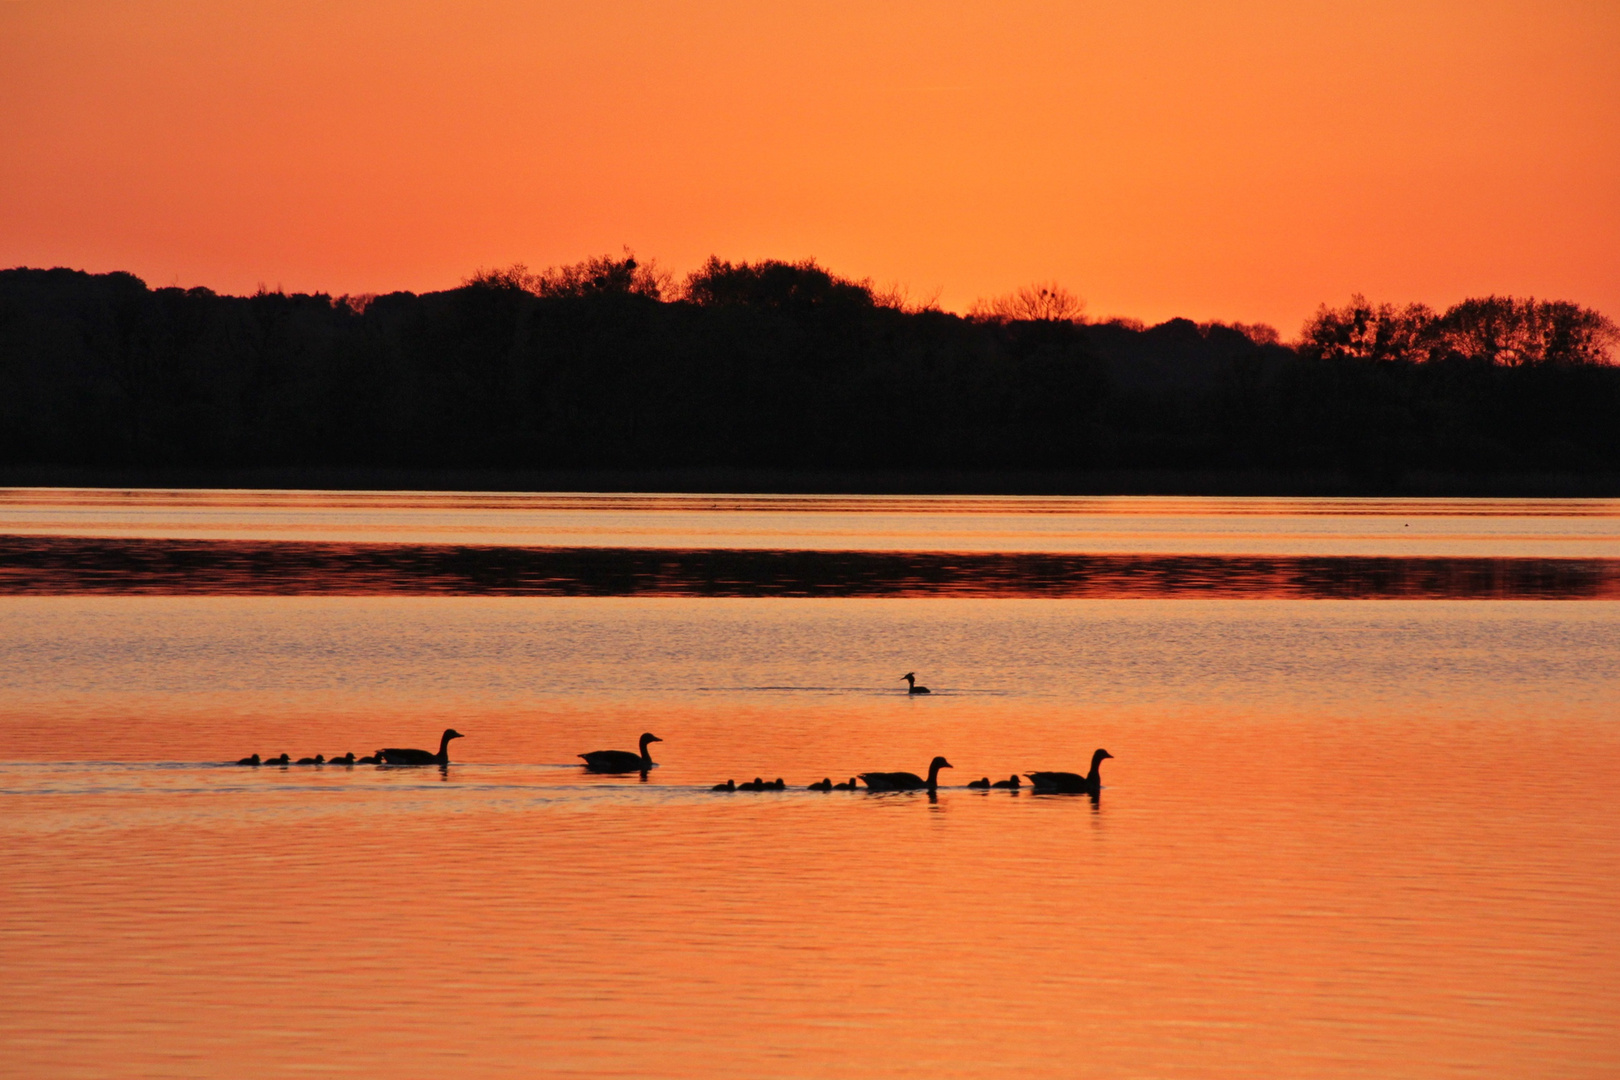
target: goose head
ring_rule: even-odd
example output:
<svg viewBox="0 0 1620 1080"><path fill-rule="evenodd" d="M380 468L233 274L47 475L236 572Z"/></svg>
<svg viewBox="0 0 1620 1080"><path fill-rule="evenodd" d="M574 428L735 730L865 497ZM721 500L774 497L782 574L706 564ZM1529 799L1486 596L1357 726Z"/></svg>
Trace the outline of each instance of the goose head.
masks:
<svg viewBox="0 0 1620 1080"><path fill-rule="evenodd" d="M644 753L648 744L655 742L660 742L664 740L650 733L644 733L640 738L640 745Z"/></svg>

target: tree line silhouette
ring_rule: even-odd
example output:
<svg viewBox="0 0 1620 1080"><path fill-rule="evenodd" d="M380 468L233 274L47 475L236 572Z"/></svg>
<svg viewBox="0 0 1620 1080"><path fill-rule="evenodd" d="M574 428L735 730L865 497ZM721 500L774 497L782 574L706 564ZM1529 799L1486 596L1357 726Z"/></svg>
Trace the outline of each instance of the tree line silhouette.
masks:
<svg viewBox="0 0 1620 1080"><path fill-rule="evenodd" d="M202 289L150 288L132 274L24 269L0 270L0 464L128 468L339 467L496 470L734 468L792 470L1317 470L1378 479L1417 469L1459 473L1620 471L1620 368L1610 363L1617 331L1604 316L1573 304L1498 297L1468 300L1444 312L1366 303L1321 308L1290 347L1270 327L1172 320L1150 328L1128 320L1084 322L1078 298L1051 284L981 303L966 318L830 272L811 261L736 263L713 258L682 281L626 253L532 273L523 266L477 272L459 289L362 297L264 292L239 298Z"/></svg>

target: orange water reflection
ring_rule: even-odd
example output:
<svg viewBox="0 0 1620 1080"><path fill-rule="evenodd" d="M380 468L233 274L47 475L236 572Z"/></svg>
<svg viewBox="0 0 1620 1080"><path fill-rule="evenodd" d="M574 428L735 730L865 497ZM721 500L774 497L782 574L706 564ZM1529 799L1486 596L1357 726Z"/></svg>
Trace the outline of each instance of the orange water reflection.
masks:
<svg viewBox="0 0 1620 1080"><path fill-rule="evenodd" d="M1620 1063L1620 814L1616 604L1451 603L144 599L0 599L6 695L0 701L0 848L8 868L1 924L0 1037L15 1075L658 1075L891 1075L1292 1076L1611 1075ZM396 738L420 745L453 721L467 764L437 770L239 769L200 764L248 752L361 752ZM812 793L712 795L714 780L782 775L795 786L868 768L921 768L934 752L957 764L939 798ZM962 790L966 780L1038 767L1078 767L1098 744L1113 751L1100 801ZM632 745L642 729L665 737L649 779L589 777L562 764L580 750ZM910 656L939 693L910 700L894 678Z"/></svg>

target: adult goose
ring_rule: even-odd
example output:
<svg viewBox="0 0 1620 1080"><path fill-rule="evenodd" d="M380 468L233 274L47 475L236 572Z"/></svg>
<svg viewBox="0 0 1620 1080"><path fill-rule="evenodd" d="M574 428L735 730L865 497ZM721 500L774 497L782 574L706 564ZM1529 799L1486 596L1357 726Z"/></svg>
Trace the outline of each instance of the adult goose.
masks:
<svg viewBox="0 0 1620 1080"><path fill-rule="evenodd" d="M914 672L908 672L900 678L908 682L908 694L915 695L930 694L931 690L927 687L917 685Z"/></svg>
<svg viewBox="0 0 1620 1080"><path fill-rule="evenodd" d="M953 767L943 756L936 756L930 764L926 781L916 774L908 772L877 772L860 774L860 779L865 782L869 791L936 790L939 770Z"/></svg>
<svg viewBox="0 0 1620 1080"><path fill-rule="evenodd" d="M377 756L380 760L379 764L412 766L419 765L437 765L444 766L449 764L448 749L451 739L465 737L453 728L448 728L442 733L439 751L435 754L422 749L408 748L386 748L378 752Z"/></svg>
<svg viewBox="0 0 1620 1080"><path fill-rule="evenodd" d="M260 754L254 753L250 757L239 759L235 764L239 766L261 766Z"/></svg>
<svg viewBox="0 0 1620 1080"><path fill-rule="evenodd" d="M649 743L664 741L650 733L644 733L640 738L640 754L617 750L596 751L577 755L585 761L585 770L600 773L616 773L645 772L655 765L648 752Z"/></svg>
<svg viewBox="0 0 1620 1080"><path fill-rule="evenodd" d="M1100 791L1100 762L1113 756L1104 749L1099 748L1094 753L1088 775L1082 776L1069 772L1046 771L1026 773L1030 780L1036 793L1057 793L1098 795Z"/></svg>

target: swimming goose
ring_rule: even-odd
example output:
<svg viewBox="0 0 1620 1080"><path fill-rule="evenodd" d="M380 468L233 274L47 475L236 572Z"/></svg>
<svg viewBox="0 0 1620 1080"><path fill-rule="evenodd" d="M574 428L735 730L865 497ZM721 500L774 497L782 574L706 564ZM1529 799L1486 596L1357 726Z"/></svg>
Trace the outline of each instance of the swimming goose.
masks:
<svg viewBox="0 0 1620 1080"><path fill-rule="evenodd" d="M318 754L313 757L307 757L299 759L296 763L298 765L320 765L325 763L324 755Z"/></svg>
<svg viewBox="0 0 1620 1080"><path fill-rule="evenodd" d="M342 756L330 758L326 763L335 765L346 766L351 766L356 763L356 758L353 752L349 752Z"/></svg>
<svg viewBox="0 0 1620 1080"><path fill-rule="evenodd" d="M865 782L869 791L892 791L925 789L932 791L937 789L938 774L940 769L954 767L942 756L936 756L930 764L926 781L917 775L909 772L860 773L860 779Z"/></svg>
<svg viewBox="0 0 1620 1080"><path fill-rule="evenodd" d="M379 750L370 755L357 759L357 764L369 764L374 765L382 763L383 752Z"/></svg>
<svg viewBox="0 0 1620 1080"><path fill-rule="evenodd" d="M239 766L261 766L260 754L254 753L249 757L240 759L235 763Z"/></svg>
<svg viewBox="0 0 1620 1080"><path fill-rule="evenodd" d="M830 778L824 778L822 781L813 783L808 786L807 790L829 792L833 790L833 785Z"/></svg>
<svg viewBox="0 0 1620 1080"><path fill-rule="evenodd" d="M1094 752L1089 773L1085 776L1067 772L1033 772L1024 774L1030 778L1036 793L1061 793L1098 795L1100 791L1100 762L1113 756L1103 748Z"/></svg>
<svg viewBox="0 0 1620 1080"><path fill-rule="evenodd" d="M275 765L286 766L290 764L290 755L283 753L278 757L274 757L267 759L262 763L266 765Z"/></svg>
<svg viewBox="0 0 1620 1080"><path fill-rule="evenodd" d="M435 754L421 749L407 748L387 748L378 752L379 764L394 765L449 765L448 746L451 739L465 737L453 728L448 728L442 733L439 751Z"/></svg>
<svg viewBox="0 0 1620 1080"><path fill-rule="evenodd" d="M909 683L908 693L912 695L931 694L929 687L916 685L915 672L909 672L900 677Z"/></svg>
<svg viewBox="0 0 1620 1080"><path fill-rule="evenodd" d="M1018 789L1022 787L1020 779L1017 775L1013 775L1007 780L993 782L990 787L1000 789Z"/></svg>
<svg viewBox="0 0 1620 1080"><path fill-rule="evenodd" d="M584 760L587 771L602 773L614 773L645 772L654 765L647 748L650 743L664 741L650 733L644 733L640 739L641 751L639 755L627 751L613 750L598 751L577 755Z"/></svg>
<svg viewBox="0 0 1620 1080"><path fill-rule="evenodd" d="M971 789L987 789L992 785L987 776L978 780L970 781L966 786Z"/></svg>
<svg viewBox="0 0 1620 1080"><path fill-rule="evenodd" d="M846 782L833 785L833 790L839 790L852 791L859 790L859 785L856 779L852 777Z"/></svg>
<svg viewBox="0 0 1620 1080"><path fill-rule="evenodd" d="M718 792L736 792L737 786L733 780L729 779L726 782L714 785L710 790Z"/></svg>

